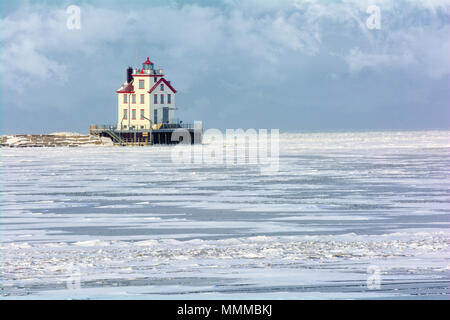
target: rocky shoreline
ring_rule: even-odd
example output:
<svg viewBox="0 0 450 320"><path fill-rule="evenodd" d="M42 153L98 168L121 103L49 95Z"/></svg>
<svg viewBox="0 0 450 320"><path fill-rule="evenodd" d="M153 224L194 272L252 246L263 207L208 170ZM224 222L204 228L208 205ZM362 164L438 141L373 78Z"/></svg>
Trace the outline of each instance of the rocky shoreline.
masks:
<svg viewBox="0 0 450 320"><path fill-rule="evenodd" d="M28 147L72 147L95 146L112 146L113 144L110 138L100 137L93 135L85 135L73 133L51 133L53 134L30 135L31 134L4 135L0 136L0 147L17 147L21 148Z"/></svg>

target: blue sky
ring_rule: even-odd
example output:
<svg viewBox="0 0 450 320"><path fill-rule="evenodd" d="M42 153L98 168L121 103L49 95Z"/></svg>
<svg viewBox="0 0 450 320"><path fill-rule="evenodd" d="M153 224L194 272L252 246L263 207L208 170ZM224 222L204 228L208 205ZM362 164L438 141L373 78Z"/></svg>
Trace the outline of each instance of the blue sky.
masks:
<svg viewBox="0 0 450 320"><path fill-rule="evenodd" d="M1 133L40 133L60 131L88 132L89 123L115 123L117 108L116 89L123 83L127 65L139 66L148 56L165 74L177 90L178 117L185 121L202 120L207 128L276 128L286 131L382 130L450 129L450 0L334 1L302 0L258 1L20 1L5 0L0 3L0 78ZM69 30L66 26L68 15L65 10L70 4L81 7L81 30ZM368 29L366 22L370 15L366 9L371 5L379 6L381 15L380 29Z"/></svg>

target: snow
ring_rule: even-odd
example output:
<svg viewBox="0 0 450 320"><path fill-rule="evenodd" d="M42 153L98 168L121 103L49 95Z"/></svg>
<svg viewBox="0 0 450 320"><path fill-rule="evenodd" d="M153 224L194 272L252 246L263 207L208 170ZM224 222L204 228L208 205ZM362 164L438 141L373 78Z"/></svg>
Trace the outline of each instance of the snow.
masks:
<svg viewBox="0 0 450 320"><path fill-rule="evenodd" d="M82 136L82 134L74 132L53 132L55 133L51 133L48 135L64 136Z"/></svg>
<svg viewBox="0 0 450 320"><path fill-rule="evenodd" d="M280 134L280 171L270 176L262 175L258 169L250 166L209 166L172 164L170 153L171 147L118 148L114 147L70 148L1 148L1 256L2 298L43 298L218 299L403 298L449 298L450 258L449 200L450 131L430 131L425 132L339 133L300 133ZM366 286L371 266L380 269L380 289L372 290ZM68 286L67 281L79 279L79 286Z"/></svg>
<svg viewBox="0 0 450 320"><path fill-rule="evenodd" d="M85 147L112 146L113 144L112 140L106 137L100 137L92 135L82 135L78 133L68 132L58 132L45 135L11 135L1 136L1 145L11 147L58 147L62 146L71 147L79 147L77 146Z"/></svg>

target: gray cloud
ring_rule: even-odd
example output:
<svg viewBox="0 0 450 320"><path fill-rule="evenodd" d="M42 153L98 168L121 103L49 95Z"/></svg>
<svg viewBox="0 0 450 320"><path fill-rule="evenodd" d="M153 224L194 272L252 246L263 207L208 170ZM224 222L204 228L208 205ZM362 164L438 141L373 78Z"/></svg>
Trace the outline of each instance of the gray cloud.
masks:
<svg viewBox="0 0 450 320"><path fill-rule="evenodd" d="M275 124L282 129L337 129L397 127L413 128L447 126L441 118L447 114L445 100L449 94L444 91L450 72L448 54L450 50L449 31L449 1L342 1L329 3L310 0L306 1L269 1L265 2L229 1L209 6L177 3L124 8L119 5L97 6L86 3L81 5L82 30L67 30L66 25L66 7L61 5L24 4L12 9L0 19L2 49L0 55L3 130L20 130L49 131L68 127L74 130L85 131L89 122L113 121L115 117L115 90L122 83L125 66L136 65L148 56L160 66L178 89L181 116L190 120L203 119L208 126L249 126L268 127ZM387 105L396 104L396 114L411 118L411 110L422 112L423 105L431 96L436 118L395 122ZM372 3L379 4L382 11L382 29L373 31L365 28L366 8ZM422 95L414 102L409 99L410 81L420 84ZM366 102L373 90L381 90L386 99ZM395 83L397 90L378 84L388 76L387 83ZM26 114L30 120L16 120L17 114ZM43 117L35 124L30 118ZM348 120L357 117L357 123Z"/></svg>

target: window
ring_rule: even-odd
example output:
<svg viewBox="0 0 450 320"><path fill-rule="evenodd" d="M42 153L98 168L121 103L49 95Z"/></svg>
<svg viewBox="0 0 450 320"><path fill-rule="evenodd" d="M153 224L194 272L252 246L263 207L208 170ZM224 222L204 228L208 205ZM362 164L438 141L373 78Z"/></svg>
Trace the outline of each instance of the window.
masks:
<svg viewBox="0 0 450 320"><path fill-rule="evenodd" d="M145 87L144 80L139 80L139 89L144 89Z"/></svg>
<svg viewBox="0 0 450 320"><path fill-rule="evenodd" d="M127 111L129 110L125 109L123 111L123 119L126 119L124 120L128 119L128 115Z"/></svg>
<svg viewBox="0 0 450 320"><path fill-rule="evenodd" d="M127 94L123 94L123 103L127 103Z"/></svg>
<svg viewBox="0 0 450 320"><path fill-rule="evenodd" d="M160 103L163 104L164 104L164 94L161 94L160 97Z"/></svg>
<svg viewBox="0 0 450 320"><path fill-rule="evenodd" d="M171 104L171 94L168 94L167 97L167 103L170 104Z"/></svg>
<svg viewBox="0 0 450 320"><path fill-rule="evenodd" d="M154 109L154 123L158 123L158 114L157 109Z"/></svg>
<svg viewBox="0 0 450 320"><path fill-rule="evenodd" d="M157 98L157 94L154 94L154 104L157 104L158 103Z"/></svg>
<svg viewBox="0 0 450 320"><path fill-rule="evenodd" d="M146 95L142 94L140 96L140 103L143 104L145 103L145 96Z"/></svg>
<svg viewBox="0 0 450 320"><path fill-rule="evenodd" d="M144 113L144 109L140 109L140 119L143 120L145 119Z"/></svg>
<svg viewBox="0 0 450 320"><path fill-rule="evenodd" d="M160 87L160 91L164 91L164 84L161 84Z"/></svg>
<svg viewBox="0 0 450 320"><path fill-rule="evenodd" d="M158 82L157 81L157 77L156 76L152 78L154 78L154 83Z"/></svg>
<svg viewBox="0 0 450 320"><path fill-rule="evenodd" d="M163 110L163 121L161 122L165 123L169 123L169 109L168 107L164 107Z"/></svg>
<svg viewBox="0 0 450 320"><path fill-rule="evenodd" d="M136 120L136 109L132 109L132 120Z"/></svg>
<svg viewBox="0 0 450 320"><path fill-rule="evenodd" d="M132 96L132 103L135 104L136 102L136 96L134 93Z"/></svg>

